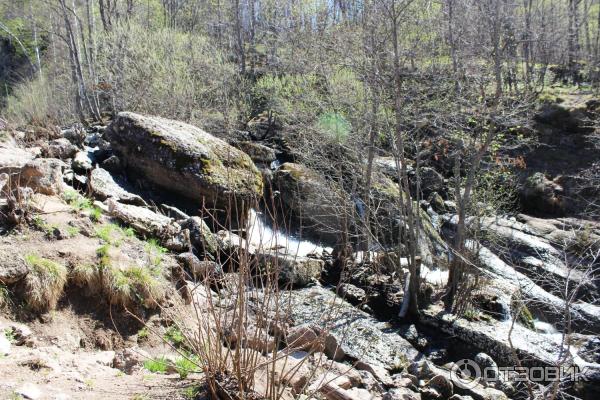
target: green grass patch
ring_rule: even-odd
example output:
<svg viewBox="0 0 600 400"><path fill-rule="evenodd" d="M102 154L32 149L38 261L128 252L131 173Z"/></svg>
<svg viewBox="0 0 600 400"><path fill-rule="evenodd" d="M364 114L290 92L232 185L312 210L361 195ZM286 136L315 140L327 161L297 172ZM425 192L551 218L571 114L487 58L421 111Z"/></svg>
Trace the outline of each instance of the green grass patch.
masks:
<svg viewBox="0 0 600 400"><path fill-rule="evenodd" d="M147 360L146 360L143 365L145 369L153 373L167 373L168 361L163 357L155 359Z"/></svg>
<svg viewBox="0 0 600 400"><path fill-rule="evenodd" d="M176 360L175 365L176 370L179 375L181 379L186 379L190 373L195 373L200 371L199 364L197 357L191 355L187 357L182 357Z"/></svg>
<svg viewBox="0 0 600 400"><path fill-rule="evenodd" d="M159 241L155 238L151 238L146 242L145 246L145 250L148 254L152 265L155 266L160 266L162 262L164 253L167 253L167 249L161 246Z"/></svg>
<svg viewBox="0 0 600 400"><path fill-rule="evenodd" d="M176 347L181 347L184 343L185 339L183 334L179 328L174 325L169 327L166 331L164 335L165 340L166 340L172 344Z"/></svg>

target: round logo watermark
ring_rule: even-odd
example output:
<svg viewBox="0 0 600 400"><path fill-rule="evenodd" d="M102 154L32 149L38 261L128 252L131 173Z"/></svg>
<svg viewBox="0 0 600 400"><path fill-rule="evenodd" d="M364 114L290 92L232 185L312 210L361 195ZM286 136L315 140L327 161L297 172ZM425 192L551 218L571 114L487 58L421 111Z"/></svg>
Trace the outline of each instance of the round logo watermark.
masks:
<svg viewBox="0 0 600 400"><path fill-rule="evenodd" d="M459 387L465 389L469 389L473 388L478 385L478 380L481 376L481 369L475 361L467 359L462 359L455 363L453 367L450 372L450 377L453 383Z"/></svg>

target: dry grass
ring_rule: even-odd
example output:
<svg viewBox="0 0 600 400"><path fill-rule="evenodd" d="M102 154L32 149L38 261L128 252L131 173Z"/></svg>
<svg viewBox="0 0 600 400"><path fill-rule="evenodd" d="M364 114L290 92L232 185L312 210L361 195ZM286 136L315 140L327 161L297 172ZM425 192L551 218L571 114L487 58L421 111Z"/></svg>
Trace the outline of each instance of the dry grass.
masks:
<svg viewBox="0 0 600 400"><path fill-rule="evenodd" d="M126 307L131 307L138 303L147 308L155 308L165 297L167 284L160 270L156 268L151 268L144 266L134 265L122 268L114 266L106 270L108 284L105 288L109 300L112 304L116 304Z"/></svg>
<svg viewBox="0 0 600 400"><path fill-rule="evenodd" d="M25 279L26 302L33 311L40 312L44 312L55 309L59 299L63 293L64 287L67 281L67 268L59 263L40 257L34 254L25 255L25 260L30 268L30 270Z"/></svg>
<svg viewBox="0 0 600 400"><path fill-rule="evenodd" d="M72 282L81 287L86 287L91 295L100 294L105 297L109 303L127 308L141 305L147 308L155 308L165 298L168 285L160 265L153 264L143 265L119 265L113 262L110 254L112 247L107 243L97 249L98 262L94 265L78 265L71 272L70 278Z"/></svg>

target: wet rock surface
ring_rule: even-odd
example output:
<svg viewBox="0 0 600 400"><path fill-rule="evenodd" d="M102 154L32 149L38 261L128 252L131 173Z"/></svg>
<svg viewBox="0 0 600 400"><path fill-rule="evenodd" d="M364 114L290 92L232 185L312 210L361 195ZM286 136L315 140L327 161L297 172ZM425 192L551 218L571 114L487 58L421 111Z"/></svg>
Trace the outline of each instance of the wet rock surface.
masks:
<svg viewBox="0 0 600 400"><path fill-rule="evenodd" d="M348 357L381 367L391 371L398 370L412 361L423 357L412 345L394 331L389 324L378 321L366 313L357 309L337 296L329 290L320 286L315 286L283 294L282 299L284 305L289 301L291 317L297 324L309 324L316 325L323 329L327 329L336 339L341 348Z"/></svg>

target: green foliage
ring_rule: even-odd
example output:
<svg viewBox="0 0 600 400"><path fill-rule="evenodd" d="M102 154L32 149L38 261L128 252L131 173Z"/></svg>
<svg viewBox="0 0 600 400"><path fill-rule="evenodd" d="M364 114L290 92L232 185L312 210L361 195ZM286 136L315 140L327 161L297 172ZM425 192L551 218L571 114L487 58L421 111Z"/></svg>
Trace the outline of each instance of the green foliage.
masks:
<svg viewBox="0 0 600 400"><path fill-rule="evenodd" d="M185 399L192 400L196 399L201 393L201 388L197 386L189 386L182 391L182 395Z"/></svg>
<svg viewBox="0 0 600 400"><path fill-rule="evenodd" d="M113 89L118 85L118 90L109 90L109 94L117 96L117 102L125 109L144 113L155 114L159 112L163 116L181 120L196 122L201 125L211 124L213 120L223 121L229 117L224 112L235 106L227 94L240 87L234 68L211 43L209 39L200 34L183 33L173 29L161 27L148 31L145 26L132 23L117 26L107 35L102 34L97 38L100 46L95 67ZM115 63L115 58L121 62Z"/></svg>
<svg viewBox="0 0 600 400"><path fill-rule="evenodd" d="M119 304L126 307L136 303L140 304L148 308L152 308L165 297L166 283L160 269L153 269L143 266L133 265L128 267L111 266L106 273L109 275L107 292L109 293L109 300L114 304Z"/></svg>
<svg viewBox="0 0 600 400"><path fill-rule="evenodd" d="M185 338L183 334L179 328L177 326L173 325L168 328L165 333L164 338L176 347L180 347L184 344Z"/></svg>
<svg viewBox="0 0 600 400"><path fill-rule="evenodd" d="M145 245L145 249L151 262L153 266L158 266L162 263L163 255L167 253L167 249L161 246L159 240L152 238L147 241Z"/></svg>
<svg viewBox="0 0 600 400"><path fill-rule="evenodd" d="M99 222L100 218L102 215L102 210L99 208L94 206L90 211L90 219L94 222Z"/></svg>
<svg viewBox="0 0 600 400"><path fill-rule="evenodd" d="M10 343L14 343L16 339L15 336L13 329L5 329L4 332L4 334L6 338Z"/></svg>
<svg viewBox="0 0 600 400"><path fill-rule="evenodd" d="M6 117L11 121L18 124L32 124L42 126L47 126L55 123L68 122L73 121L73 115L71 99L68 93L64 91L55 91L52 84L46 79L36 77L17 85L13 87L11 95L6 100L7 105L5 113ZM65 88L71 85L67 82L61 82Z"/></svg>
<svg viewBox="0 0 600 400"><path fill-rule="evenodd" d="M91 210L93 207L91 200L83 196L75 190L66 190L62 195L63 200L73 207L76 211L87 210Z"/></svg>
<svg viewBox="0 0 600 400"><path fill-rule="evenodd" d="M110 254L109 255L110 249L110 244L106 243L97 249L96 254L99 259L99 265L102 267L109 267L111 263Z"/></svg>
<svg viewBox="0 0 600 400"><path fill-rule="evenodd" d="M74 226L68 226L67 228L67 232L69 236L70 237L74 237L79 234L80 230L78 227Z"/></svg>
<svg viewBox="0 0 600 400"><path fill-rule="evenodd" d="M196 356L191 355L189 356L185 356L180 358L176 360L175 364L175 368L179 375L181 379L186 379L190 373L195 373L200 371L199 364L198 360Z"/></svg>
<svg viewBox="0 0 600 400"><path fill-rule="evenodd" d="M310 119L320 112L319 77L315 74L306 74L304 75L286 75L282 76L266 75L258 80L253 88L253 93L259 108L271 110L286 123L296 123Z"/></svg>
<svg viewBox="0 0 600 400"><path fill-rule="evenodd" d="M343 143L347 138L350 133L351 127L350 123L339 113L329 112L320 116L318 120L318 128L325 136L337 143Z"/></svg>
<svg viewBox="0 0 600 400"><path fill-rule="evenodd" d="M168 361L163 357L160 358L147 360L143 364L145 369L153 373L167 373Z"/></svg>
<svg viewBox="0 0 600 400"><path fill-rule="evenodd" d="M149 337L149 331L147 327L145 326L139 330L137 334L137 337L138 341L144 341L148 339Z"/></svg>
<svg viewBox="0 0 600 400"><path fill-rule="evenodd" d="M122 244L125 239L131 238L135 236L134 231L130 228L125 229L117 224L113 223L107 223L95 228L95 235L99 238L104 242L108 244L114 245L118 247Z"/></svg>

